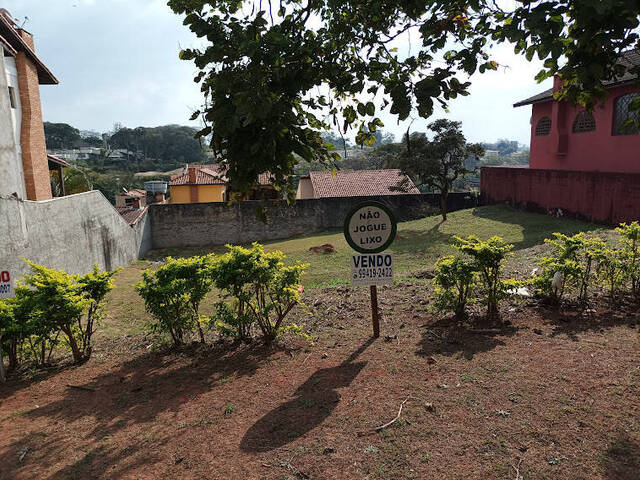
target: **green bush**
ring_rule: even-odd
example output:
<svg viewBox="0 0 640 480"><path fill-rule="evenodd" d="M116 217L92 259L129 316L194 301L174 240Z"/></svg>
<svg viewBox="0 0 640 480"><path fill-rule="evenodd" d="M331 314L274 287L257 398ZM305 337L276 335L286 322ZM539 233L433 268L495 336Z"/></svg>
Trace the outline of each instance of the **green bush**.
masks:
<svg viewBox="0 0 640 480"><path fill-rule="evenodd" d="M631 283L631 289L632 293L636 298L640 298L640 223L636 221L629 224L623 223L615 230L619 233L622 247L626 274Z"/></svg>
<svg viewBox="0 0 640 480"><path fill-rule="evenodd" d="M543 257L538 264L541 268L541 274L536 276L533 281L539 294L553 298L555 302L560 302L568 291L577 290L580 300L586 303L588 299L588 289L593 282L594 266L605 243L599 238L586 238L584 232L569 236L559 233L554 233L554 239L545 239L545 243L551 246L551 255ZM553 279L557 273L561 274L560 286L554 287Z"/></svg>
<svg viewBox="0 0 640 480"><path fill-rule="evenodd" d="M16 369L22 357L30 358L39 366L44 365L49 359L54 348L62 341L69 347L76 363L86 362L92 355L92 337L101 318L102 306L105 296L113 288L112 277L116 272L101 272L97 266L90 272L85 275L72 275L60 270L52 269L27 261L31 270L16 287L15 297L4 301L0 304L0 327L2 331L2 349L7 353L10 371Z"/></svg>
<svg viewBox="0 0 640 480"><path fill-rule="evenodd" d="M265 253L263 245L254 243L251 249L228 245L228 252L216 260L213 270L213 276L216 287L223 291L226 301L218 304L214 325L224 334L233 335L246 340L251 336L251 325L255 322L260 329L265 343L270 345L283 331L292 331L301 335L301 328L294 324L285 325L285 318L295 306L301 304L301 294L303 290L299 282L307 265L299 264L284 266L284 253L277 251Z"/></svg>
<svg viewBox="0 0 640 480"><path fill-rule="evenodd" d="M500 300L505 297L510 286L501 280L503 262L512 249L514 245L506 244L502 238L498 236L491 237L486 241L482 241L474 236L470 236L465 239L456 236L454 247L470 257L473 270L478 273L481 286L485 296L484 300L487 306L487 320L493 321L499 318L499 312L498 308Z"/></svg>
<svg viewBox="0 0 640 480"><path fill-rule="evenodd" d="M607 288L611 300L615 301L617 291L623 287L627 279L627 265L625 256L623 250L611 248L604 246L598 250L597 257L598 262L597 271L598 277Z"/></svg>
<svg viewBox="0 0 640 480"><path fill-rule="evenodd" d="M136 290L145 302L145 309L154 317L155 322L151 324L151 331L169 333L175 346L181 345L188 334L197 327L201 342L204 342L204 335L202 330L199 312L199 305L212 288L213 281L211 274L214 260L212 255L181 259L168 257L165 264L153 272L147 269L143 274L143 280L136 285Z"/></svg>
<svg viewBox="0 0 640 480"><path fill-rule="evenodd" d="M436 262L433 282L436 299L432 307L433 310L439 312L446 312L453 311L457 317L462 317L465 313L466 305L472 300L473 286L476 275L474 267L471 263L459 257L453 256L446 256L441 258Z"/></svg>

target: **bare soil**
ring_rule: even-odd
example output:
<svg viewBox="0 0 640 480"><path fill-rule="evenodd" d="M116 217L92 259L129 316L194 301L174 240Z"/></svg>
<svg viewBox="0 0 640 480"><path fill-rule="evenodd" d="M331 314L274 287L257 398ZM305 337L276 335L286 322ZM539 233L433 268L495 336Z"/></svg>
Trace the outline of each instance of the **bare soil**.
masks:
<svg viewBox="0 0 640 480"><path fill-rule="evenodd" d="M342 287L315 291L306 299L311 312L295 312L315 341L311 347L305 340L286 338L285 346L269 349L259 345L233 345L224 341L205 346L191 345L180 351L156 349L149 338L141 334L115 340L101 338L91 361L81 366L62 365L6 384L0 392L0 479L316 479L384 478L389 479L638 479L640 470L640 340L637 308L630 306L612 311L603 299L591 315L565 315L527 299L502 307L507 326L495 332L472 321L459 322L430 315L423 282L407 282L379 291L382 313L382 338L372 341L367 290ZM373 429L394 419L404 401L400 419L378 433Z"/></svg>

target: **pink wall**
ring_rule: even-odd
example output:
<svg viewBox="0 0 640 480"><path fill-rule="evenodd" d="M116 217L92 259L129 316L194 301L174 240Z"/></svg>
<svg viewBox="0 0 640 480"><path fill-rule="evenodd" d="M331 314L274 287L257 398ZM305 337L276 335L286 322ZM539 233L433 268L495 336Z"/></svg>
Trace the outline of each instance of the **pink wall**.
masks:
<svg viewBox="0 0 640 480"><path fill-rule="evenodd" d="M482 167L481 172L482 204L505 203L532 211L557 213L557 209L561 209L564 215L573 215L592 221L611 224L640 220L640 174L631 174L557 170L539 170L530 168L506 167Z"/></svg>
<svg viewBox="0 0 640 480"><path fill-rule="evenodd" d="M638 86L628 85L611 89L603 105L596 106L593 113L596 123L596 130L592 132L572 133L573 122L580 109L563 102L562 103L551 101L532 105L530 169L545 169L640 173L640 135L612 136L613 108L615 97L638 90ZM549 116L552 121L551 133L547 136L535 136L535 127L542 116Z"/></svg>

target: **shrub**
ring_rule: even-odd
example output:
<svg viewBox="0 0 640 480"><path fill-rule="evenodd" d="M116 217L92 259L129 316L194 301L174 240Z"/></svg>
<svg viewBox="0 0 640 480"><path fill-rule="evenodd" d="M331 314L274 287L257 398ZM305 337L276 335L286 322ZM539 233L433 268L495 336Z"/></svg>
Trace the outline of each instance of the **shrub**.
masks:
<svg viewBox="0 0 640 480"><path fill-rule="evenodd" d="M636 298L640 298L640 223L635 221L629 224L623 223L615 230L619 233L622 246L626 273L631 282L632 293Z"/></svg>
<svg viewBox="0 0 640 480"><path fill-rule="evenodd" d="M156 322L151 324L151 331L169 333L175 346L181 345L184 341L184 337L197 327L200 335L200 340L204 343L204 337L200 323L199 306L211 289L213 282L211 275L213 256L205 256L180 259L168 257L166 263L154 272L147 270L143 273L143 280L136 285L136 290L144 300L146 310L155 318Z"/></svg>
<svg viewBox="0 0 640 480"><path fill-rule="evenodd" d="M301 304L301 291L300 281L306 266L299 263L289 266L284 265L284 253L277 251L265 253L263 245L254 243L251 249L228 245L228 253L216 260L213 272L216 286L225 292L225 297L232 300L231 304L222 302L218 304L215 324L220 331L247 339L250 334L250 326L254 321L261 330L263 339L266 344L271 344L283 331L292 331L301 335L301 328L294 324L284 325L285 318L296 305Z"/></svg>
<svg viewBox="0 0 640 480"><path fill-rule="evenodd" d="M513 245L506 244L502 238L498 236L491 237L486 241L482 241L474 236L470 236L465 239L456 236L454 238L456 243L455 248L472 258L472 263L473 269L478 273L486 297L485 300L487 307L487 320L491 321L496 320L499 316L499 312L498 307L500 300L506 296L508 287L501 279L502 268L503 262L509 252L513 249Z"/></svg>
<svg viewBox="0 0 640 480"><path fill-rule="evenodd" d="M216 259L212 271L215 286L223 293L224 300L217 303L212 325L223 335L237 338L247 342L251 340L251 327L255 320L253 313L249 306L254 292L253 283L255 276L255 267L258 260L259 251L254 248L250 249L234 246L227 246L228 252Z"/></svg>
<svg viewBox="0 0 640 480"><path fill-rule="evenodd" d="M466 306L471 301L475 273L474 266L460 257L452 256L446 256L441 258L436 262L433 283L435 291L436 299L433 305L434 311L444 312L453 311L458 318L464 315Z"/></svg>
<svg viewBox="0 0 640 480"><path fill-rule="evenodd" d="M615 249L604 246L597 252L598 265L597 270L598 276L607 288L609 293L610 298L613 302L616 297L616 293L624 284L627 277L627 265L625 261L625 256L623 251L619 249Z"/></svg>
<svg viewBox="0 0 640 480"><path fill-rule="evenodd" d="M102 303L106 294L113 288L112 277L117 271L103 272L95 265L93 270L85 275L71 275L64 271L52 269L27 261L31 270L17 287L15 305L18 320L21 324L18 328L20 333L28 342L34 355L44 364L46 351L50 354L56 343L60 332L64 333L64 339L71 351L75 362L80 363L87 361L92 354L92 337L100 317ZM40 351L36 353L36 345Z"/></svg>

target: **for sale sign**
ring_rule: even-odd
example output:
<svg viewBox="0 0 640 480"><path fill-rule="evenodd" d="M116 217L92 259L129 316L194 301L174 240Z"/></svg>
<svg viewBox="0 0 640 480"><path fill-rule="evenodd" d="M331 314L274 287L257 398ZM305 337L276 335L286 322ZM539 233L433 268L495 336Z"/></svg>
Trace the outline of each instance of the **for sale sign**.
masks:
<svg viewBox="0 0 640 480"><path fill-rule="evenodd" d="M393 259L391 254L379 253L381 254L369 254L353 255L351 263L351 284L355 286L388 285L393 284Z"/></svg>
<svg viewBox="0 0 640 480"><path fill-rule="evenodd" d="M9 298L14 296L12 278L11 273L7 270L2 270L0 267L0 298Z"/></svg>

